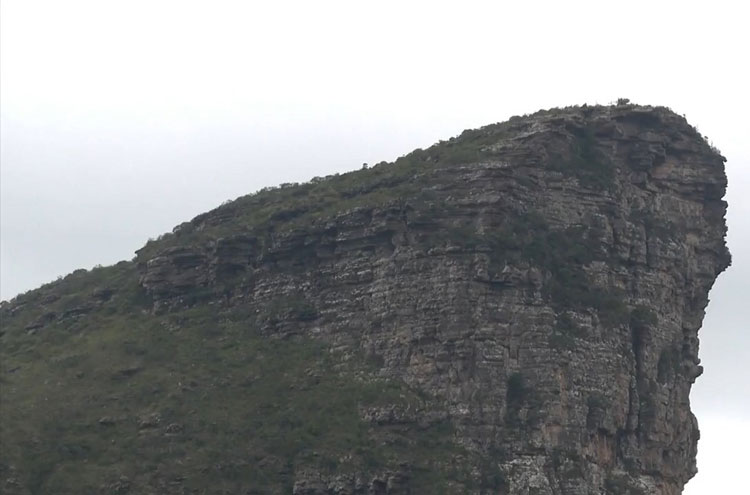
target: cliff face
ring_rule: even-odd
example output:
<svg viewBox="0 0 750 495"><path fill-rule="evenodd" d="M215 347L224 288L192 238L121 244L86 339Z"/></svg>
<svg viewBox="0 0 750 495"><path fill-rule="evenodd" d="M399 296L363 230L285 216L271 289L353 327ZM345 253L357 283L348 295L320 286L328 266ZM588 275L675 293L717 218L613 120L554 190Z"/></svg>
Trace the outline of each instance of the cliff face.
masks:
<svg viewBox="0 0 750 495"><path fill-rule="evenodd" d="M72 276L3 304L4 438L9 443L0 465L8 493L75 492L76 480L86 479L93 490L189 493L337 493L678 494L694 474L698 428L689 406L689 387L700 374L697 337L712 284L730 260L725 244L724 161L684 119L663 108L624 105L553 110L472 131L385 165L245 197L200 216L140 250L135 261ZM19 452L36 434L38 452L70 444L72 438L88 437L84 453L56 455L41 470ZM56 379L68 420L54 427L46 414L29 420L16 406L36 407L51 390ZM63 370L33 361L79 356ZM291 449L277 446L284 431L300 440ZM138 459L145 452L155 457L147 467ZM12 435L7 428L17 428L31 439ZM86 474L67 477L87 463ZM215 414L224 407L232 418Z"/></svg>

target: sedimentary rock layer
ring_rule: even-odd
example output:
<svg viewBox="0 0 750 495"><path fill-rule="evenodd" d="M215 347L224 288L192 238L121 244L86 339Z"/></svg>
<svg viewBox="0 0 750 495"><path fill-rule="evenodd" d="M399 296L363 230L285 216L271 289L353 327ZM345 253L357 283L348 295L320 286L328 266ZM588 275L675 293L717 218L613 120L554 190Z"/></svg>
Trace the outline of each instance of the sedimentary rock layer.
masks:
<svg viewBox="0 0 750 495"><path fill-rule="evenodd" d="M367 367L353 373L361 379L397 383L423 399L415 401L397 399L358 404L357 415L367 429L419 438L422 431L443 423L455 451L448 464L467 466L463 475L435 482L449 493L568 494L633 493L673 495L694 475L698 428L689 404L690 386L701 373L697 338L713 281L731 260L725 245L724 159L683 118L664 108L621 105L556 109L475 130L387 164L242 198L202 215L142 249L134 261L120 266L137 285L129 292L115 281L91 281L86 287L108 289L107 298L86 297L67 312L43 311L44 287L27 303L22 299L3 304L4 321L23 321L27 335L69 318L90 319L113 301L136 297L149 318L169 318L209 306L217 315L242 314L263 339L313 339L336 358L335 373L345 373L346 363L367 362ZM334 468L292 458L284 479L295 494L420 493L417 468L430 470L409 454L400 461L394 438L383 432L375 441L387 459L380 465L344 462L361 454L339 447ZM153 478L140 476L132 483L154 486ZM231 485L252 491L252 480ZM39 315L23 320L31 306Z"/></svg>

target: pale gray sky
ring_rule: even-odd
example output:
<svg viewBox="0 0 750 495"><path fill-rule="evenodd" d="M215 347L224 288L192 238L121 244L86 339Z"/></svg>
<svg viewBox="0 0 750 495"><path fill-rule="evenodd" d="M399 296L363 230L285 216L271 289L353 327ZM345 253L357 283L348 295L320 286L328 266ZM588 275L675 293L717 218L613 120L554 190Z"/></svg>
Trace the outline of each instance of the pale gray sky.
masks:
<svg viewBox="0 0 750 495"><path fill-rule="evenodd" d="M685 115L728 156L730 245L735 263L717 282L701 336L704 373L694 389L693 404L702 426L698 475L685 492L691 495L742 493L741 446L750 443L750 337L746 331L750 313L746 288L750 275L750 143L747 139L748 104L747 13L741 1L522 2L320 1L65 1L4 0L0 17L0 296L6 299L76 269L130 258L145 241L222 202L263 187L347 170L395 157L472 128L548 107L582 103L607 103L624 96L638 103L666 105Z"/></svg>

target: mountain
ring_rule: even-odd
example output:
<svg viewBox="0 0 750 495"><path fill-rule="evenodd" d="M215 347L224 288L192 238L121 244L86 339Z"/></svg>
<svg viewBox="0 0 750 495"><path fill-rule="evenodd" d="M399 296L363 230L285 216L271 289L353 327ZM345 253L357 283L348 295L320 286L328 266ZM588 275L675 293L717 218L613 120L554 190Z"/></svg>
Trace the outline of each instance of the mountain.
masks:
<svg viewBox="0 0 750 495"><path fill-rule="evenodd" d="M220 206L147 243L131 261L76 272L1 304L0 488L7 494L426 494L443 493L545 494L678 494L694 473L698 426L689 406L690 386L701 373L697 337L713 282L731 261L725 244L724 159L685 119L666 108L621 103L613 106L585 106L543 111L474 130L395 160L354 172L263 190Z"/></svg>

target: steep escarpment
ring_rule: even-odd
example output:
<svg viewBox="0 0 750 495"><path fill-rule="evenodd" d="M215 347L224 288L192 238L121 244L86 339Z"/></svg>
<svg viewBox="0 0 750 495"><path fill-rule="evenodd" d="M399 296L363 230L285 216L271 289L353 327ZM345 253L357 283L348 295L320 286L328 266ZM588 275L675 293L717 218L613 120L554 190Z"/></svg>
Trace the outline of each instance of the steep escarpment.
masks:
<svg viewBox="0 0 750 495"><path fill-rule="evenodd" d="M690 386L701 373L697 336L713 281L730 263L725 243L724 160L683 118L664 108L623 105L550 110L489 126L365 170L281 187L238 199L183 224L139 250L135 260L89 272L81 271L3 304L2 451L0 470L7 493L395 493L677 494L694 473L698 428L689 406Z"/></svg>

